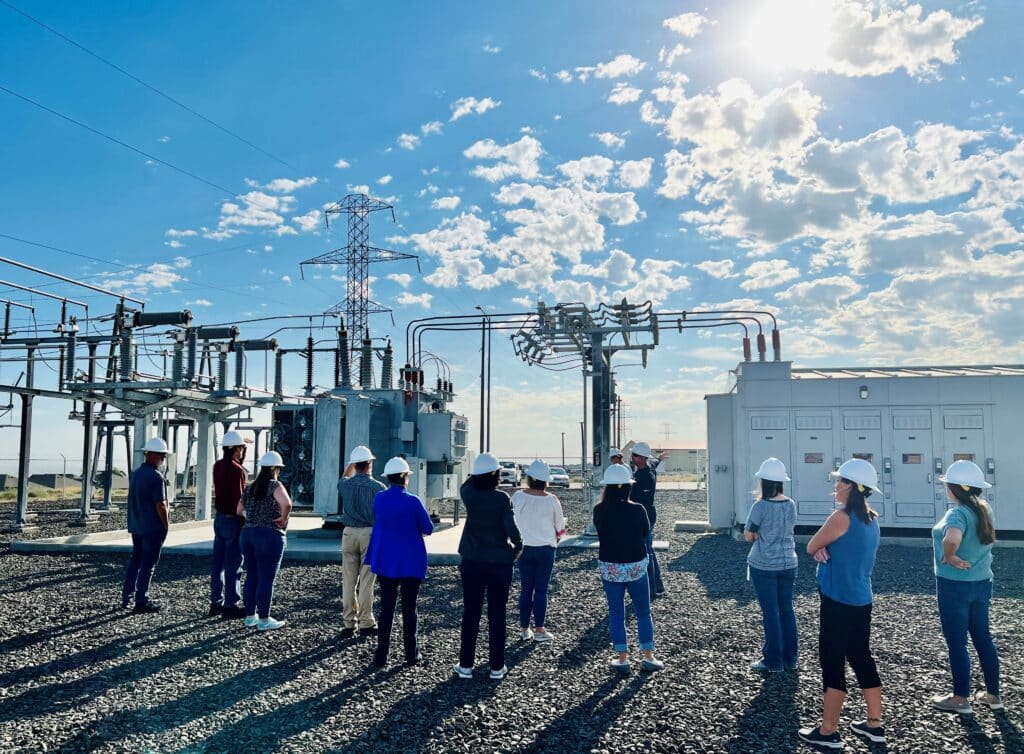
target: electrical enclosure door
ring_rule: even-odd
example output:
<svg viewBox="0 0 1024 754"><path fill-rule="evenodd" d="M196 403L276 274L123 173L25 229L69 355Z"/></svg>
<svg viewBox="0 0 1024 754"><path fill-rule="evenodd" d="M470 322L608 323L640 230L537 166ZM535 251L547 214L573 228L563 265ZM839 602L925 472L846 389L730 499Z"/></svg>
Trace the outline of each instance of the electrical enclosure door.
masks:
<svg viewBox="0 0 1024 754"><path fill-rule="evenodd" d="M945 469L956 460L971 460L986 471L986 481L995 485L995 481L986 470L987 462L986 447L984 433L984 418L980 411L958 410L960 411L946 411L943 417L943 448L941 460ZM985 491L985 498L993 508L995 514L996 497L994 488ZM939 511L944 511L948 501L943 487L938 489L941 507L937 506Z"/></svg>
<svg viewBox="0 0 1024 754"><path fill-rule="evenodd" d="M882 469L882 437L880 412L843 411L842 452L840 462L854 458L860 458L872 464L879 473L880 486L884 496L874 495L870 500L870 506L879 513L881 524L891 523L890 515L892 506L887 502L889 491Z"/></svg>
<svg viewBox="0 0 1024 754"><path fill-rule="evenodd" d="M796 411L794 419L794 461L789 475L793 478L792 495L797 502L799 518L818 523L834 510L833 488L834 484L828 473L833 469L835 453L832 415L818 412Z"/></svg>
<svg viewBox="0 0 1024 754"><path fill-rule="evenodd" d="M895 504L895 523L925 527L930 525L941 515L941 511L937 511L934 499L935 484L934 479L932 426L930 410L892 410L893 436L892 455L887 462L891 465L891 474L885 474L889 479L890 502Z"/></svg>
<svg viewBox="0 0 1024 754"><path fill-rule="evenodd" d="M759 488L759 481L754 475L763 460L772 457L782 460L788 469L792 467L790 453L789 412L759 412L751 414L749 419L750 435L750 451L746 476L750 486L744 489L752 490ZM744 510L744 519L754 501L754 496L748 495L747 504Z"/></svg>

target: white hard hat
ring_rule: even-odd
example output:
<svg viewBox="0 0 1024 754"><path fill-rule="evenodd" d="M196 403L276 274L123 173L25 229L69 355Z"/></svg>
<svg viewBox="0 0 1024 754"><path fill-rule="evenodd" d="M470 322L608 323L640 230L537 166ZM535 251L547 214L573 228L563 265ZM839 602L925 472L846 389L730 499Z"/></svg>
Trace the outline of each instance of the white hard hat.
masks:
<svg viewBox="0 0 1024 754"><path fill-rule="evenodd" d="M472 470L472 475L483 475L497 471L500 467L498 460L493 454L485 452L478 455L474 460Z"/></svg>
<svg viewBox="0 0 1024 754"><path fill-rule="evenodd" d="M411 468L405 459L400 457L394 457L388 460L384 468L384 475L387 476L394 474L411 473Z"/></svg>
<svg viewBox="0 0 1024 754"><path fill-rule="evenodd" d="M354 447L350 453L349 462L355 464L375 460L375 457L370 449L365 446L360 445Z"/></svg>
<svg viewBox="0 0 1024 754"><path fill-rule="evenodd" d="M250 438L245 438L239 431L232 430L225 433L222 439L221 444L222 448L226 448L242 446L252 442Z"/></svg>
<svg viewBox="0 0 1024 754"><path fill-rule="evenodd" d="M602 480L604 485L621 484L632 484L634 481L629 468L622 464L611 464L605 472Z"/></svg>
<svg viewBox="0 0 1024 754"><path fill-rule="evenodd" d="M147 441L144 447L144 451L148 453L153 453L168 454L169 451L167 443L160 437L153 437Z"/></svg>
<svg viewBox="0 0 1024 754"><path fill-rule="evenodd" d="M985 480L983 471L977 464L968 460L958 460L951 464L947 469L945 474L939 477L939 481L946 484L957 484L963 486L984 489L992 488L992 485Z"/></svg>
<svg viewBox="0 0 1024 754"><path fill-rule="evenodd" d="M830 472L830 476L843 478L869 488L875 492L881 494L881 490L878 486L878 477L876 469L866 460L855 458L845 462L836 470Z"/></svg>
<svg viewBox="0 0 1024 754"><path fill-rule="evenodd" d="M653 457L651 446L645 442L637 442L631 450L631 454L634 455L649 458Z"/></svg>
<svg viewBox="0 0 1024 754"><path fill-rule="evenodd" d="M776 458L772 457L763 461L755 475L758 479L780 482L790 482L790 478L787 474L785 466L783 462Z"/></svg>
<svg viewBox="0 0 1024 754"><path fill-rule="evenodd" d="M612 447L609 451L609 458L616 457L622 457L622 451L618 448Z"/></svg>
<svg viewBox="0 0 1024 754"><path fill-rule="evenodd" d="M282 457L277 451L268 451L262 455L259 461L259 465L262 467L284 467L285 465Z"/></svg>
<svg viewBox="0 0 1024 754"><path fill-rule="evenodd" d="M551 482L551 470L549 465L540 459L535 459L526 469L526 474L531 478L538 481L547 482Z"/></svg>

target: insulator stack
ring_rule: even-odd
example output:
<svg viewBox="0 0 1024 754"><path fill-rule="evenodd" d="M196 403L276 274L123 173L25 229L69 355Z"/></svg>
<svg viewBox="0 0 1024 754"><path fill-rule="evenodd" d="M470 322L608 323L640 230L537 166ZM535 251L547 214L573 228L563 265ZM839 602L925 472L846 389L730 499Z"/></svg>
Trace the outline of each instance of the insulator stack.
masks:
<svg viewBox="0 0 1024 754"><path fill-rule="evenodd" d="M181 382L183 378L184 344L181 340L176 340L174 344L172 358L172 372L171 379L175 382Z"/></svg>
<svg viewBox="0 0 1024 754"><path fill-rule="evenodd" d="M120 380L124 382L128 382L132 381L133 375L133 361L132 357L133 345L132 332L130 329L126 329L121 336L119 344L119 368Z"/></svg>
<svg viewBox="0 0 1024 754"><path fill-rule="evenodd" d="M234 346L235 358L235 390L241 390L244 386L244 374L245 352L244 346L240 343L236 342Z"/></svg>
<svg viewBox="0 0 1024 754"><path fill-rule="evenodd" d="M312 336L307 337L306 354L307 361L306 366L306 380L305 391L307 395L311 393L313 389L314 357L314 340Z"/></svg>
<svg viewBox="0 0 1024 754"><path fill-rule="evenodd" d="M69 383L73 382L75 377L75 369L76 347L77 340L75 331L73 329L67 340L66 357L66 368L65 381Z"/></svg>
<svg viewBox="0 0 1024 754"><path fill-rule="evenodd" d="M217 390L227 390L227 374L228 370L227 357L227 350L220 350L218 356L217 379Z"/></svg>
<svg viewBox="0 0 1024 754"><path fill-rule="evenodd" d="M364 388L368 388L372 387L372 360L373 356L372 349L372 342L368 337L363 339L361 350L360 373L360 386Z"/></svg>
<svg viewBox="0 0 1024 754"><path fill-rule="evenodd" d="M744 361L751 362L752 354L751 345L751 341L749 337L743 337L743 355Z"/></svg>
<svg viewBox="0 0 1024 754"><path fill-rule="evenodd" d="M384 351L382 366L381 389L392 389L393 379L393 349L389 340Z"/></svg>
<svg viewBox="0 0 1024 754"><path fill-rule="evenodd" d="M778 329L772 329L772 343L775 361L781 361L781 336Z"/></svg>
<svg viewBox="0 0 1024 754"><path fill-rule="evenodd" d="M198 339L197 332L193 329L189 329L187 337L187 364L186 379L190 382L194 379L196 374L197 348Z"/></svg>
<svg viewBox="0 0 1024 754"><path fill-rule="evenodd" d="M274 391L275 395L279 398L283 396L283 353L279 351L275 353Z"/></svg>
<svg viewBox="0 0 1024 754"><path fill-rule="evenodd" d="M759 361L765 361L766 355L766 340L763 333L758 333L757 340L757 346L759 358Z"/></svg>

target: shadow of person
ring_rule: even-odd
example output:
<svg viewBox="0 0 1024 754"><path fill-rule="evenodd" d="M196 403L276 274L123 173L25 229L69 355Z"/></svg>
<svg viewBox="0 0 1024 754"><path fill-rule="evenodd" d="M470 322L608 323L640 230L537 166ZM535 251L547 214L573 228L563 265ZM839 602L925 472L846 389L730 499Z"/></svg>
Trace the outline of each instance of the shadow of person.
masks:
<svg viewBox="0 0 1024 754"><path fill-rule="evenodd" d="M994 718L1001 735L1004 745L1005 751L1010 752L1024 752L1024 738L1019 729L1009 718L1005 710L993 711Z"/></svg>
<svg viewBox="0 0 1024 754"><path fill-rule="evenodd" d="M796 750L798 745L796 732L800 725L795 699L799 686L799 674L791 671L783 673L770 673L763 676L759 692L748 704L737 722L736 731L725 750L731 754L743 754L754 751L787 752Z"/></svg>
<svg viewBox="0 0 1024 754"><path fill-rule="evenodd" d="M994 754L1001 750L996 748L995 743L984 730L973 715L957 715L958 723L963 730L970 750L978 754ZM1005 751L1021 751L1006 746Z"/></svg>
<svg viewBox="0 0 1024 754"><path fill-rule="evenodd" d="M541 752L589 751L594 748L600 738L619 717L628 702L634 697L650 676L646 674L627 676L612 673L590 696L545 726L538 734L534 742L520 751Z"/></svg>

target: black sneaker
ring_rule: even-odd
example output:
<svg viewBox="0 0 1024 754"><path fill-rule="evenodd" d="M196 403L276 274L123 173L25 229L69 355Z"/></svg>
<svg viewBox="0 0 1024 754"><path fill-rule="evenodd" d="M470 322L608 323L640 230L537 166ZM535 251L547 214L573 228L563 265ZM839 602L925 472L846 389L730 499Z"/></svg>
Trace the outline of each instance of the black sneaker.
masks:
<svg viewBox="0 0 1024 754"><path fill-rule="evenodd" d="M405 661L404 666L408 668L424 662L424 657L422 652L418 652L414 658L407 658Z"/></svg>
<svg viewBox="0 0 1024 754"><path fill-rule="evenodd" d="M342 640L352 639L356 634L355 628L347 627L342 629L340 636Z"/></svg>
<svg viewBox="0 0 1024 754"><path fill-rule="evenodd" d="M246 617L246 611L244 607L240 606L228 606L221 608L220 613L224 619L241 619Z"/></svg>
<svg viewBox="0 0 1024 754"><path fill-rule="evenodd" d="M366 637L377 636L379 632L377 627L368 627L364 628L360 628L359 633L361 637Z"/></svg>
<svg viewBox="0 0 1024 754"><path fill-rule="evenodd" d="M812 746L823 749L840 750L844 749L844 744L837 730L830 735L823 735L820 731L820 727L815 726L808 728L801 728L798 732L798 737L804 742Z"/></svg>
<svg viewBox="0 0 1024 754"><path fill-rule="evenodd" d="M873 743L885 743L886 741L883 726L869 726L866 720L862 720L851 723L851 730L857 735Z"/></svg>
<svg viewBox="0 0 1024 754"><path fill-rule="evenodd" d="M223 607L218 603L211 603L206 617L216 617L222 614Z"/></svg>
<svg viewBox="0 0 1024 754"><path fill-rule="evenodd" d="M127 596L123 596L121 600L121 609L123 610L128 608L131 602L131 595Z"/></svg>
<svg viewBox="0 0 1024 754"><path fill-rule="evenodd" d="M161 610L161 606L153 601L148 601L144 603L137 603L133 609L131 614L143 614L156 613Z"/></svg>

